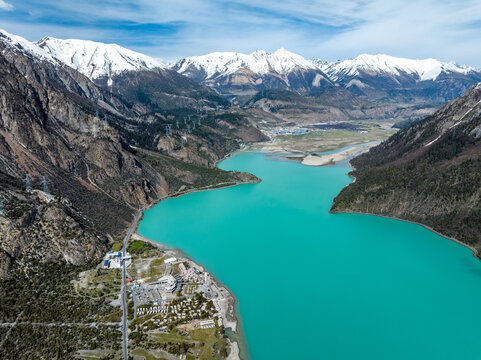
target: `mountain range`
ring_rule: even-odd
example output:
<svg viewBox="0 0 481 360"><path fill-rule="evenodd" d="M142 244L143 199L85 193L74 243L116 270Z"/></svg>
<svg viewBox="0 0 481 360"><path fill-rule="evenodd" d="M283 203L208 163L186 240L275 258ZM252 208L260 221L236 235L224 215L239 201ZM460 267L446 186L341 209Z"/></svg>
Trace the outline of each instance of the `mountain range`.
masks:
<svg viewBox="0 0 481 360"><path fill-rule="evenodd" d="M269 89L286 89L306 94L311 94L323 89L338 85L370 100L386 100L389 91L407 92L405 96L424 96L426 101L446 101L460 95L472 85L481 79L481 72L473 67L461 66L454 63L444 63L434 59L415 60L399 58L386 55L375 55L363 54L353 59L335 62L327 62L319 59L310 61L283 48L273 53L257 51L247 55L239 53L214 53L203 56L196 56L180 60L171 67L177 71L198 81L215 88L222 93L237 95L253 94L258 91ZM392 92L389 100L392 101Z"/></svg>
<svg viewBox="0 0 481 360"><path fill-rule="evenodd" d="M45 56L49 56L79 71L100 86L135 103L133 107L145 114L148 108L163 112L180 108L194 109L204 105L212 107L229 106L228 99L233 104L241 106L245 114L256 119L269 118L275 123L281 124L293 121L310 124L321 121L337 121L375 119L388 119L405 123L410 123L431 114L445 103L459 96L481 79L481 72L476 68L441 62L435 59L413 60L381 55L364 54L350 60L327 62L319 59L309 60L282 48L272 53L261 50L248 54L233 52L219 52L182 59L172 64L137 53L114 44L106 44L80 40L62 40L49 37L35 43L29 43L28 47L37 47Z"/></svg>
<svg viewBox="0 0 481 360"><path fill-rule="evenodd" d="M216 52L205 55L185 58L171 64L125 48L115 44L105 44L91 41L72 39L65 40L48 37L36 42L21 41L23 46L52 61L59 61L77 70L95 82L107 86L115 86L115 79L126 81L129 73L147 72L159 74L154 81L171 83L170 90L182 94L177 87L171 85L179 81L174 72L182 74L198 83L202 83L224 95L240 98L242 105L261 90L289 90L305 95L312 95L332 87L341 87L366 100L381 103L397 103L401 102L410 104L443 103L459 96L471 86L481 80L481 70L472 67L443 62L433 59L414 60L394 57L380 54L376 55L363 54L353 59L333 62L329 62L319 59L310 60L282 48L272 53L261 50L248 54L233 52ZM168 101L163 101L162 106L167 106Z"/></svg>

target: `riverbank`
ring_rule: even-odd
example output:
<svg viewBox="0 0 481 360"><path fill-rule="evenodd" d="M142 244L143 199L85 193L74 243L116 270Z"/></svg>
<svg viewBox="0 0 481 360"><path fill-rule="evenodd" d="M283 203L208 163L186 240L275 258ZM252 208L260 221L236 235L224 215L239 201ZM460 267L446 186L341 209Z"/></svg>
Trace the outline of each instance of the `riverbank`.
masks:
<svg viewBox="0 0 481 360"><path fill-rule="evenodd" d="M222 296L222 299L218 299L219 304L224 326L230 343L230 352L227 360L245 360L249 359L245 337L242 331L242 325L240 319L240 315L238 311L238 300L232 291L216 277L209 272L209 276ZM139 240L149 243L171 257L175 257L183 261L187 261L191 267L198 268L203 272L208 270L205 267L195 261L180 249L172 248L162 243L158 242L136 233L132 234L132 240Z"/></svg>

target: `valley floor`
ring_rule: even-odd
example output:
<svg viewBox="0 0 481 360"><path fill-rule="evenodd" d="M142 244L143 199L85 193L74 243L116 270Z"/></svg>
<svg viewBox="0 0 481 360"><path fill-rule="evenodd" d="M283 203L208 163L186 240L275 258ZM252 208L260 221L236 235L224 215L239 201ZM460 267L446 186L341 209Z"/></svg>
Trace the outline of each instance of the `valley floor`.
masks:
<svg viewBox="0 0 481 360"><path fill-rule="evenodd" d="M362 144L375 141L382 141L386 139L398 130L391 128L392 122L372 121L364 121L362 124L362 130L347 130L341 129L319 130L313 130L307 134L278 136L267 142L256 143L248 147L252 150L269 153L318 153L335 150L352 145ZM353 124L359 125L360 122L353 122Z"/></svg>

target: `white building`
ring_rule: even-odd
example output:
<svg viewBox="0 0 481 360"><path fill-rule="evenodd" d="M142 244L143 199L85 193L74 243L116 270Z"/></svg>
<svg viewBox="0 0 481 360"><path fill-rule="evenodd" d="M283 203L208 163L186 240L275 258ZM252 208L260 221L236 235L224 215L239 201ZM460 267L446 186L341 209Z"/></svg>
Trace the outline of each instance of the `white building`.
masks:
<svg viewBox="0 0 481 360"><path fill-rule="evenodd" d="M166 259L165 258L164 263L169 264L177 262L177 259L175 257L171 257L171 258Z"/></svg>
<svg viewBox="0 0 481 360"><path fill-rule="evenodd" d="M214 320L210 319L209 320L201 321L200 320L200 325L201 329L206 329L213 328L215 327L215 323Z"/></svg>

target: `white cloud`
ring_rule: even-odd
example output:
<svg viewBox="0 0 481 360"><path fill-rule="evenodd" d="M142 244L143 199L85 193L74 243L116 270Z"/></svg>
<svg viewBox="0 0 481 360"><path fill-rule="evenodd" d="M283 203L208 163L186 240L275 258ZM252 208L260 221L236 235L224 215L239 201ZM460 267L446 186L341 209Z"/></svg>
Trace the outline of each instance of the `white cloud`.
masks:
<svg viewBox="0 0 481 360"><path fill-rule="evenodd" d="M6 11L10 11L14 9L14 6L12 4L8 3L3 0L0 0L0 10Z"/></svg>
<svg viewBox="0 0 481 360"><path fill-rule="evenodd" d="M481 3L477 1L465 1L461 4L455 1L437 1L421 0L416 2L396 1L389 1L390 6L381 7L381 2L375 0L370 2L367 11L361 11L359 15L360 23L332 37L328 40L317 44L313 50L331 56L339 57L354 56L360 53L387 53L391 55L418 58L434 57L446 61L454 61L481 66L481 49L478 44L481 37Z"/></svg>

